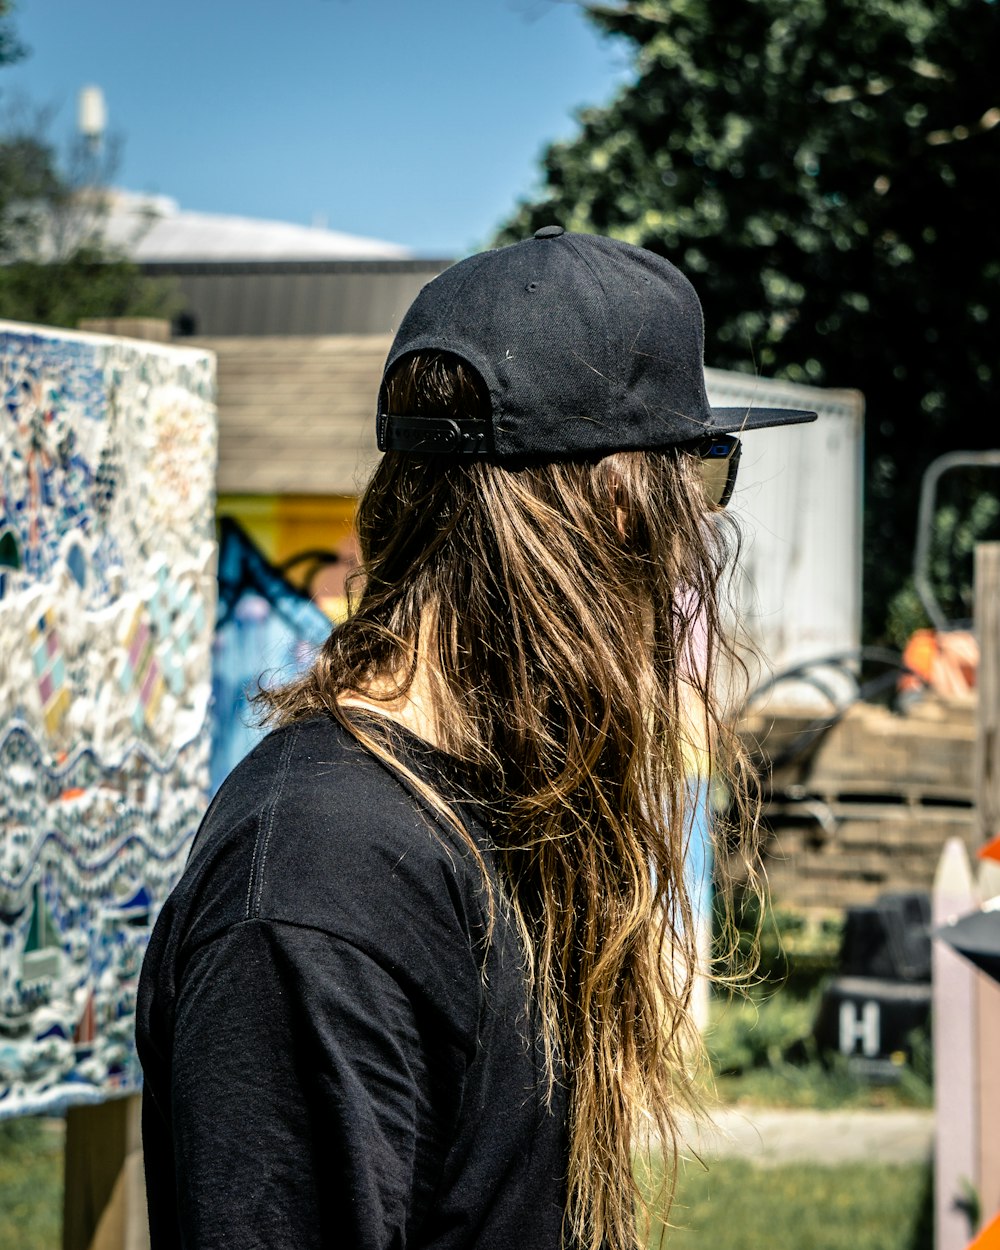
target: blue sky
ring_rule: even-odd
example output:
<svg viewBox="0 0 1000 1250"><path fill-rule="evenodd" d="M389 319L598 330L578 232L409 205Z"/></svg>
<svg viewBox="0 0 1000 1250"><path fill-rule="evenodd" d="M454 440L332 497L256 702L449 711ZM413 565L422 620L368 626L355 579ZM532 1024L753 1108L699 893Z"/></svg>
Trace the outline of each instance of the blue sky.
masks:
<svg viewBox="0 0 1000 1250"><path fill-rule="evenodd" d="M573 2L555 0L171 0L168 4L121 0L19 0L13 11L14 28L31 53L22 63L0 70L0 113L21 95L56 110L51 136L64 139L75 123L77 91L86 84L100 84L106 96L112 129L125 142L116 182L130 189L171 195L187 208L310 223L319 218L334 229L402 243L425 255L452 256L475 250L538 180L538 159L546 142L574 134L577 108L606 101L628 74L625 50L600 38Z"/></svg>

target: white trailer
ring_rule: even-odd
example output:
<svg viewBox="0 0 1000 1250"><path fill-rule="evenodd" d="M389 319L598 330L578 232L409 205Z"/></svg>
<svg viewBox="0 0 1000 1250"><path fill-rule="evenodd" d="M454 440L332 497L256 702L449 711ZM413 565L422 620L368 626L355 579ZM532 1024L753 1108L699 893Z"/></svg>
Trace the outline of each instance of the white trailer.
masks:
<svg viewBox="0 0 1000 1250"><path fill-rule="evenodd" d="M711 369L705 371L711 404L729 407L794 407L817 411L819 420L811 424L749 431L742 437L742 455L736 491L729 506L743 530L742 572L735 606L762 660L759 680L798 665L858 650L861 632L863 396L856 390L818 388ZM780 684L771 695L771 704L813 707L826 702L814 687L798 682Z"/></svg>

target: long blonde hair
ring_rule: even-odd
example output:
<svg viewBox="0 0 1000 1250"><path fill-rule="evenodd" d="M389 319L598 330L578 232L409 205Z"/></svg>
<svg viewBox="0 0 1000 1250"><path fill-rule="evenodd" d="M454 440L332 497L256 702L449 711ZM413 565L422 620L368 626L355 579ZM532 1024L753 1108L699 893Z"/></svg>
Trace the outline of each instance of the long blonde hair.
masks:
<svg viewBox="0 0 1000 1250"><path fill-rule="evenodd" d="M361 581L347 620L333 631L310 672L291 685L263 695L278 722L326 711L352 728L341 701L355 694L394 700L409 691L420 662L431 672L437 745L468 764L496 818L491 829L500 879L523 942L530 992L537 1003L550 1078L566 1083L569 1100L569 1160L565 1232L585 1250L631 1250L640 1244L634 1209L644 1202L633 1177L633 1149L645 1138L663 1152L666 1199L672 1193L679 1111L686 1098L693 1043L689 1005L696 958L684 863L693 810L687 778L692 736L709 748L714 776L727 783L736 820L724 837L726 858L751 850L754 822L741 751L725 722L716 689L720 661L737 659L720 623L720 590L737 539L725 516L710 514L695 457L672 450L616 453L594 460L509 464L386 453L358 507ZM451 356L426 354L403 362L388 384L389 412L483 417L488 407L477 375ZM704 730L692 734L690 706L698 707Z"/></svg>

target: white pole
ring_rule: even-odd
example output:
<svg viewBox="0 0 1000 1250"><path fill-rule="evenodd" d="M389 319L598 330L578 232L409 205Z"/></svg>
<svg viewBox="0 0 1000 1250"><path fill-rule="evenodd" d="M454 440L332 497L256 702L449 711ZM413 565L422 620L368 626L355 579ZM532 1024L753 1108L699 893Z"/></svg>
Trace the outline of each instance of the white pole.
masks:
<svg viewBox="0 0 1000 1250"><path fill-rule="evenodd" d="M977 1070L978 1031L976 1021L977 994L974 968L940 939L934 939L932 957L932 1020L934 1055L936 1128L935 1145L935 1250L964 1250L973 1234L963 1202L977 1182L979 1133ZM935 877L932 898L933 925L940 926L972 910L978 902L966 847L961 839L954 836L946 841Z"/></svg>
<svg viewBox="0 0 1000 1250"><path fill-rule="evenodd" d="M1000 1213L1000 1062L1000 983L981 973L976 975L977 989L978 1077L980 1117L978 1185L981 1201L983 1224ZM987 859L980 862L978 874L978 894L981 901L986 902L1000 895L1000 862Z"/></svg>

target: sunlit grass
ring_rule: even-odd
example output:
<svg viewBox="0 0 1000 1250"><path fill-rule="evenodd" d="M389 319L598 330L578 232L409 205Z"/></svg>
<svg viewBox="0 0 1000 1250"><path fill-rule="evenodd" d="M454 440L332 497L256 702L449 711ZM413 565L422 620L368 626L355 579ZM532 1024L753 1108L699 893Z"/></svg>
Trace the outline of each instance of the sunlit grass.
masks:
<svg viewBox="0 0 1000 1250"><path fill-rule="evenodd" d="M60 1122L28 1118L0 1121L0 1247L22 1250L58 1250L61 1244L62 1170L63 1133Z"/></svg>
<svg viewBox="0 0 1000 1250"><path fill-rule="evenodd" d="M649 1239L650 1247L663 1246L670 1250L919 1250L932 1250L931 1175L929 1165L881 1165L873 1161L833 1167L806 1165L758 1168L745 1161L714 1161L706 1168L694 1162L683 1165L667 1231L658 1225Z"/></svg>

